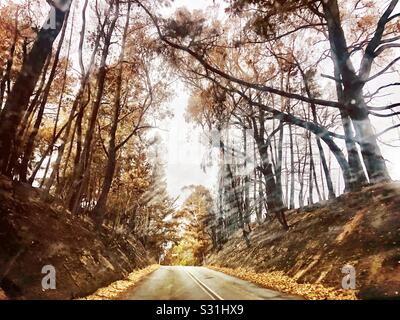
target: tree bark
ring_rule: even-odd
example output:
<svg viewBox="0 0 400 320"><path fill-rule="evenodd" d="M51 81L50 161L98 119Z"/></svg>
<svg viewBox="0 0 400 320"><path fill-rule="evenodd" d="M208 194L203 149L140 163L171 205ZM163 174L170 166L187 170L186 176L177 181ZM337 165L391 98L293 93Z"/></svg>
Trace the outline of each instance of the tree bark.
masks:
<svg viewBox="0 0 400 320"><path fill-rule="evenodd" d="M340 71L343 83L343 101L345 108L353 123L363 159L371 183L376 183L390 181L390 177L383 157L377 142L377 138L375 134L369 116L369 112L363 94L363 88L365 84L365 79L360 78L356 73L351 61L344 33L341 24L340 13L337 0L322 1L322 4L328 27L330 43L334 58Z"/></svg>
<svg viewBox="0 0 400 320"><path fill-rule="evenodd" d="M277 190L276 182L272 168L272 164L270 162L268 153L268 149L269 145L265 142L264 135L265 131L264 122L264 111L260 110L259 113L259 130L256 128L258 127L254 117L253 119L254 137L257 144L261 160L261 164L259 169L263 175L265 181L266 201L268 208L269 212L277 217L278 220L287 231L289 228L286 221L284 213L284 206L281 195Z"/></svg>
<svg viewBox="0 0 400 320"><path fill-rule="evenodd" d="M295 171L294 152L293 133L292 125L290 124L289 123L289 127L290 147L290 154L291 160L290 158L291 163L290 180L291 180L290 191L290 200L289 209L294 209L295 207L295 199L294 201L295 193Z"/></svg>
<svg viewBox="0 0 400 320"><path fill-rule="evenodd" d="M54 79L56 75L57 68L61 51L64 41L66 29L68 23L69 11L65 14L65 20L62 29L56 53L54 59L52 68L43 93L41 102L36 120L33 129L30 134L27 141L19 171L19 178L21 182L27 182L27 177L29 162L32 156L34 147L34 143L40 127L42 122L45 109L52 84Z"/></svg>
<svg viewBox="0 0 400 320"><path fill-rule="evenodd" d="M368 180L366 176L363 168L358 150L356 144L354 140L354 132L352 126L351 120L346 110L341 109L340 111L341 119L345 135L345 140L348 159L350 170L350 179L354 182L353 184L360 187L368 183ZM340 82L336 82L336 87L337 97L339 102L344 103L344 97L342 84ZM335 58L334 61L334 72L335 78L340 79L341 75L340 71Z"/></svg>
<svg viewBox="0 0 400 320"><path fill-rule="evenodd" d="M125 56L125 49L128 32L130 17L131 4L129 1L128 5L126 21L123 34L122 45L119 59L118 76L117 74L116 85L117 85L115 93L114 107L112 123L108 148L108 158L105 170L105 175L101 189L101 192L93 212L98 225L102 223L106 209L108 197L111 188L115 170L117 158L116 133L117 133L119 119L121 106L122 75L123 71L123 63Z"/></svg>
<svg viewBox="0 0 400 320"><path fill-rule="evenodd" d="M72 126L72 122L75 116L75 113L78 107L81 102L82 98L88 83L98 50L100 44L100 40L104 30L106 22L104 21L99 27L96 37L89 65L86 71L82 73L82 76L80 80L80 86L77 94L74 100L70 113L66 128L63 136L61 145L58 149L57 158L53 166L53 169L49 179L46 183L45 190L46 198L49 193L51 188L54 183L56 176L58 176L62 159L64 152L70 133ZM86 9L88 0L86 0L82 14L82 27L80 35L81 39L85 36L84 29L85 31L86 13ZM105 14L108 15L111 9L111 5ZM80 48L79 54L82 55L82 48Z"/></svg>
<svg viewBox="0 0 400 320"><path fill-rule="evenodd" d="M115 12L105 36L99 69L97 75L97 81L96 96L94 101L87 131L86 130L84 145L82 153L82 158L75 171L69 194L69 207L72 213L76 213L80 203L84 185L85 175L88 169L91 149L97 118L99 112L104 91L106 75L107 75L107 68L106 64L112 37L119 15L119 1L116 1L114 8ZM111 5L114 6L113 2Z"/></svg>
<svg viewBox="0 0 400 320"><path fill-rule="evenodd" d="M311 140L311 134L308 134L308 142L310 153L309 176L309 200L308 198L309 205L312 205L314 203L313 192L313 181L314 169L313 150Z"/></svg>
<svg viewBox="0 0 400 320"><path fill-rule="evenodd" d="M26 136L29 132L28 130L31 126L31 122L32 122L37 110L38 106L38 102L42 96L42 92L51 58L51 55L49 55L43 68L40 82L37 89L33 99L29 104L29 106L23 117L21 124L18 129L17 134L14 145L19 147L13 147L11 150L10 156L7 162L8 162L6 171L6 175L12 177L18 166L17 163L19 158L21 155L23 146Z"/></svg>
<svg viewBox="0 0 400 320"><path fill-rule="evenodd" d="M51 21L50 16L45 25L40 30L31 50L28 55L24 63L7 100L2 115L2 124L0 128L0 170L5 173L9 156L17 135L17 130L23 115L23 113L26 109L31 95L39 77L44 64L51 51L53 43L58 35L63 25L66 13L52 6L50 14L55 14L55 28L50 27Z"/></svg>

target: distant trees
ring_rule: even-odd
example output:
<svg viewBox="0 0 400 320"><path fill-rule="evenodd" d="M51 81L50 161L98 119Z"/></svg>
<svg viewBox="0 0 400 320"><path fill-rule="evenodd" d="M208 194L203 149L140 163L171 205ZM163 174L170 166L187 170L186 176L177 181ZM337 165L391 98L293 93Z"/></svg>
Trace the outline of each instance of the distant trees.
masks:
<svg viewBox="0 0 400 320"><path fill-rule="evenodd" d="M178 241L172 247L168 252L169 263L185 265L200 265L206 262L205 256L210 248L217 245L214 209L214 202L209 190L202 186L190 186L188 189L190 193L181 208L174 214L173 219L176 223L177 237Z"/></svg>

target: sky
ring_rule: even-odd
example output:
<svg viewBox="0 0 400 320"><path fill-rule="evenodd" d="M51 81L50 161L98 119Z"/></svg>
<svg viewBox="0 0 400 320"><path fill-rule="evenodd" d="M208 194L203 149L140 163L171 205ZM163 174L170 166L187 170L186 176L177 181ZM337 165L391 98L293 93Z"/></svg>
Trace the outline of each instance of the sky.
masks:
<svg viewBox="0 0 400 320"><path fill-rule="evenodd" d="M173 198L180 197L177 203L182 203L186 195L182 190L185 186L196 185L203 185L211 189L214 187L216 180L216 172L215 168L208 168L204 171L202 168L202 163L207 154L207 149L206 144L202 143L203 137L202 129L195 127L194 123L187 123L184 116L190 95L185 89L182 83L178 82L175 89L177 94L173 100L168 103L169 107L174 114L173 118L164 122L160 125L162 129L159 133L163 140L163 144L166 152L163 156L165 165L167 184L169 193Z"/></svg>
<svg viewBox="0 0 400 320"><path fill-rule="evenodd" d="M166 177L169 194L174 198L179 197L177 203L182 204L188 194L183 190L186 186L195 185L202 185L212 190L214 189L217 181L217 171L215 166L207 168L205 172L202 168L202 163L207 155L207 149L203 142L204 140L202 130L191 123L187 123L184 117L190 94L182 82L178 80L174 88L175 96L168 104L169 109L173 112L174 116L172 119L166 121L159 126L163 129L158 131L166 147L166 153L163 158L165 163ZM177 9L184 6L190 10L207 10L208 7L213 6L213 0L198 0L194 1L182 0L175 0L172 6L165 10L165 15L172 13ZM220 8L221 16L223 13L222 7Z"/></svg>

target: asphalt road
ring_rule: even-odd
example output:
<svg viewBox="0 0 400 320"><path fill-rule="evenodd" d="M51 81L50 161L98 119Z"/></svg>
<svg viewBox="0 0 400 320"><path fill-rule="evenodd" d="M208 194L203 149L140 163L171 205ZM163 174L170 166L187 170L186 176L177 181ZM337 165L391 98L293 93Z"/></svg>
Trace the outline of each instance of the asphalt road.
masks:
<svg viewBox="0 0 400 320"><path fill-rule="evenodd" d="M167 267L163 266L142 280L139 284L125 293L121 298L125 300L296 300L302 298L287 295L279 292L263 288L249 282L212 270L202 267Z"/></svg>

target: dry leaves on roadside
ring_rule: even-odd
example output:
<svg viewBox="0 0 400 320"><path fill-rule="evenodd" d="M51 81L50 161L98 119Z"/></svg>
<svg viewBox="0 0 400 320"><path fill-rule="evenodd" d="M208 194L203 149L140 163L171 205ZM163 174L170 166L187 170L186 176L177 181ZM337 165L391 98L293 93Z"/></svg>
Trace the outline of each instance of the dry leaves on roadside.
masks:
<svg viewBox="0 0 400 320"><path fill-rule="evenodd" d="M143 269L137 270L133 272L124 280L117 281L113 283L107 287L99 289L95 293L91 295L81 299L82 300L112 300L117 299L119 295L125 292L136 284L144 277L158 269L161 266L157 265L152 265Z"/></svg>
<svg viewBox="0 0 400 320"><path fill-rule="evenodd" d="M337 290L339 289L325 287L321 284L312 284L304 283L306 284L297 283L294 279L289 277L282 272L258 273L242 268L234 269L211 266L208 266L208 268L251 282L266 288L289 294L301 296L308 300L357 300L356 292L352 290Z"/></svg>

